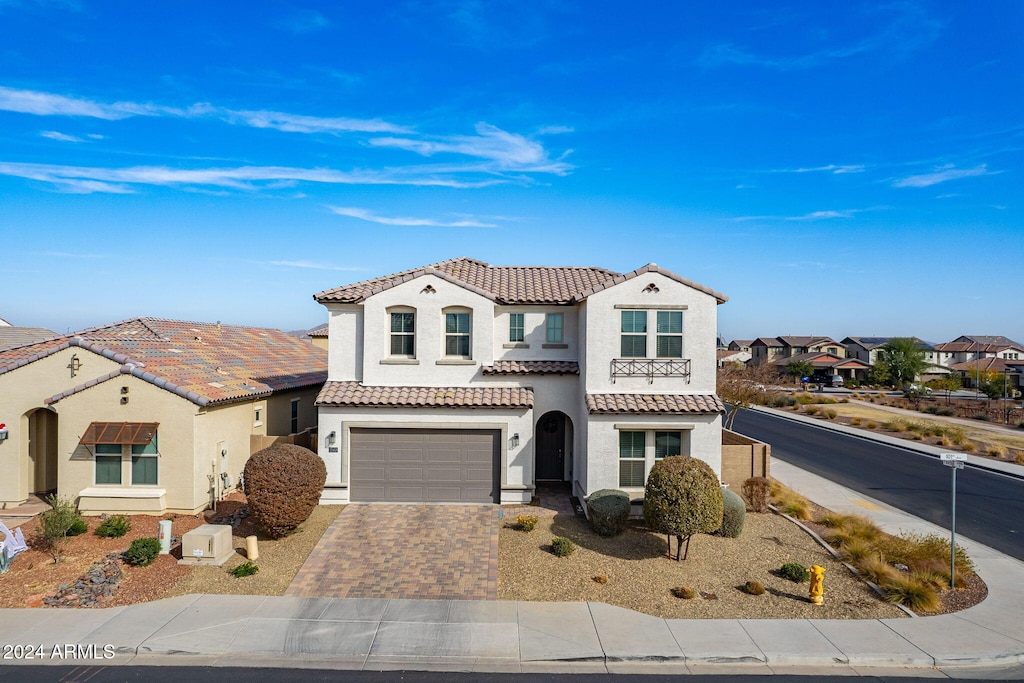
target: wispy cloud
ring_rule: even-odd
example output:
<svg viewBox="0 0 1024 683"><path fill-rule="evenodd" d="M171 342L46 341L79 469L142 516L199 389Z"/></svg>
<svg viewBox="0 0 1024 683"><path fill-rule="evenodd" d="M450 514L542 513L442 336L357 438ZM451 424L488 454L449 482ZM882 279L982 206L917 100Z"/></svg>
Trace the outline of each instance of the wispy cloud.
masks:
<svg viewBox="0 0 1024 683"><path fill-rule="evenodd" d="M361 119L337 117L318 117L267 111L238 111L211 107L208 112L229 123L246 125L257 128L269 128L286 132L309 133L331 133L354 132L379 133L412 133L411 129L378 119Z"/></svg>
<svg viewBox="0 0 1024 683"><path fill-rule="evenodd" d="M572 150L568 151L556 160L550 159L542 144L517 134L508 132L487 123L478 123L475 128L478 135L469 136L461 135L414 138L382 137L369 139L369 144L380 147L391 147L403 149L425 156L448 153L464 155L492 161L497 170L512 170L526 172L541 172L565 175L574 167L563 160Z"/></svg>
<svg viewBox="0 0 1024 683"><path fill-rule="evenodd" d="M929 15L925 6L914 2L897 2L870 8L868 12L879 13L886 12L894 14L888 22L871 20L871 25L880 27L872 33L845 45L830 41L829 47L807 50L801 53L784 56L760 54L730 42L709 46L698 58L698 62L702 67L711 68L725 65L754 66L782 71L806 69L842 59L861 56L869 53L884 52L897 57L903 57L936 40L942 29L942 22Z"/></svg>
<svg viewBox="0 0 1024 683"><path fill-rule="evenodd" d="M952 164L946 164L929 173L910 175L893 181L892 186L897 188L910 187L921 188L959 179L997 174L1001 171L989 171L986 164L981 164L972 168L958 169Z"/></svg>
<svg viewBox="0 0 1024 683"><path fill-rule="evenodd" d="M575 132L574 128L570 126L556 125L542 126L537 132L538 135L553 135L566 134Z"/></svg>
<svg viewBox="0 0 1024 683"><path fill-rule="evenodd" d="M43 137L57 141L77 143L84 142L84 139L75 136L69 135L56 131L44 131L39 134Z"/></svg>
<svg viewBox="0 0 1024 683"><path fill-rule="evenodd" d="M344 207L328 206L330 210L336 214L388 226L425 227L459 227L492 228L499 226L492 223L486 223L472 217L453 220L441 220L425 218L405 217L391 217L381 216L369 210L355 207Z"/></svg>
<svg viewBox="0 0 1024 683"><path fill-rule="evenodd" d="M165 186L201 186L248 190L288 187L300 182L348 185L388 185L437 186L457 188L477 188L509 181L498 179L465 181L450 177L419 172L415 168L349 172L318 168L310 169L270 166L249 166L234 168L179 169L160 166L141 166L125 168L103 168L8 162L0 162L0 175L14 176L51 183L63 191L74 193L104 192L109 193L132 193L132 185Z"/></svg>
<svg viewBox="0 0 1024 683"><path fill-rule="evenodd" d="M304 34L328 28L333 24L324 15L317 11L313 10L301 10L294 13L282 21L278 22L278 26L295 34Z"/></svg>
<svg viewBox="0 0 1024 683"><path fill-rule="evenodd" d="M859 173L865 171L866 167L862 164L850 164L844 165L830 164L825 166L811 167L805 167L790 169L772 169L772 173L809 173L820 172L836 174Z"/></svg>
<svg viewBox="0 0 1024 683"><path fill-rule="evenodd" d="M865 211L865 209L849 209L845 210L823 210L797 215L762 215L742 216L734 218L734 221L741 222L759 220L811 221L823 220L842 219L852 218L858 213Z"/></svg>
<svg viewBox="0 0 1024 683"><path fill-rule="evenodd" d="M359 271L365 269L357 267L349 267L337 266L307 261L301 260L296 261L284 260L267 261L265 263L273 266L293 268L338 271Z"/></svg>
<svg viewBox="0 0 1024 683"><path fill-rule="evenodd" d="M130 102L103 103L92 100L36 91L15 89L0 86L0 110L45 116L53 115L97 118L107 120L117 120L137 116L184 115L184 111L155 105Z"/></svg>

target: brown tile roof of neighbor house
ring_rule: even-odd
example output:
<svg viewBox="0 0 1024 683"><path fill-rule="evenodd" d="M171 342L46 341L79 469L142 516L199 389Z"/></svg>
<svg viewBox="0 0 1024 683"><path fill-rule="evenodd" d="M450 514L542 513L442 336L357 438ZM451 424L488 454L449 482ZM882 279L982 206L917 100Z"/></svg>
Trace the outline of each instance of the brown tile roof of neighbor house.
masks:
<svg viewBox="0 0 1024 683"><path fill-rule="evenodd" d="M327 352L280 330L149 318L137 318L80 331L55 339L0 351L0 375L69 347L78 347L105 357L121 366L103 377L90 377L82 384L48 399L51 403L122 374L130 374L200 405L221 403L267 395L274 392L319 384L326 380Z"/></svg>
<svg viewBox="0 0 1024 683"><path fill-rule="evenodd" d="M323 325L323 326L313 329L307 332L307 336L312 337L328 337L328 325Z"/></svg>
<svg viewBox="0 0 1024 683"><path fill-rule="evenodd" d="M714 394L693 394L689 395L669 394L658 395L650 394L586 394L586 403L590 414L620 414L624 413L661 414L673 414L686 413L707 414L724 413L725 407L721 400Z"/></svg>
<svg viewBox="0 0 1024 683"><path fill-rule="evenodd" d="M20 327L5 325L0 325L0 350L16 347L58 337L57 333L45 328L37 327Z"/></svg>
<svg viewBox="0 0 1024 683"><path fill-rule="evenodd" d="M495 362L493 366L486 366L482 367L482 373L486 375L548 374L579 374L579 364L575 361L512 360L500 360Z"/></svg>
<svg viewBox="0 0 1024 683"><path fill-rule="evenodd" d="M533 389L526 387L424 387L402 386L367 386L351 381L327 381L317 398L317 405L360 407L453 407L505 409L514 408L532 408L534 401Z"/></svg>
<svg viewBox="0 0 1024 683"><path fill-rule="evenodd" d="M956 363L949 366L952 370L968 373L976 371L980 364L980 369L984 371L989 370L1002 373L1008 370L1013 372L1020 363L1009 362L1005 359L996 357L986 357L979 360L972 360Z"/></svg>
<svg viewBox="0 0 1024 683"><path fill-rule="evenodd" d="M651 264L625 275L600 267L560 266L495 266L472 258L460 257L422 267L326 290L313 296L318 303L358 303L370 296L426 274L432 274L502 304L566 304L575 303L598 291L648 272L657 272L716 297L720 303L726 300L724 295Z"/></svg>

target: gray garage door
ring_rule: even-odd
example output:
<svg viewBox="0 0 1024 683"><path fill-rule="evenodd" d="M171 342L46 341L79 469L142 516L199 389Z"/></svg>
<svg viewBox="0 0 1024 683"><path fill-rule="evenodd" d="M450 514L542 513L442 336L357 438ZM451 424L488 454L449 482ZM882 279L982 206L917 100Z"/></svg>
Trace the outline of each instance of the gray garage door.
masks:
<svg viewBox="0 0 1024 683"><path fill-rule="evenodd" d="M497 502L499 453L498 448L499 430L352 429L350 443L350 499L354 502L459 502L486 503Z"/></svg>

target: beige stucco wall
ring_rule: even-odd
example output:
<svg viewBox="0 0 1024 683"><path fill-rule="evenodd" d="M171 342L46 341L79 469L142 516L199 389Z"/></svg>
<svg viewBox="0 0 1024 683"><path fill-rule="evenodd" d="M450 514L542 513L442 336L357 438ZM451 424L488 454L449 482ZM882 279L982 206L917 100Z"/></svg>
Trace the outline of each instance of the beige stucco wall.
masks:
<svg viewBox="0 0 1024 683"><path fill-rule="evenodd" d="M316 385L308 388L289 391L283 391L274 394L259 402L266 405L266 413L262 434L270 436L279 436L291 434L291 402L297 399L299 407L297 433L317 424L317 409L314 402L323 385Z"/></svg>
<svg viewBox="0 0 1024 683"><path fill-rule="evenodd" d="M154 490L164 490L163 503L169 510L192 512L202 508L195 495L196 483L193 465L194 439L194 421L199 407L178 396L130 375L122 375L65 398L54 404L60 419L58 493L77 501L82 512L88 514L130 511L159 513L164 511L154 498L135 498L134 495L154 494ZM128 447L122 457L122 484L117 486L95 484L95 447L78 444L90 423L95 422L158 422L158 485L152 486L131 484L131 458ZM109 491L109 495L102 495L100 491Z"/></svg>
<svg viewBox="0 0 1024 683"><path fill-rule="evenodd" d="M362 381L362 370L363 307L358 304L326 304L329 316L328 357L328 379L332 381Z"/></svg>
<svg viewBox="0 0 1024 683"><path fill-rule="evenodd" d="M24 501L29 494L35 465L29 456L28 413L40 408L45 409L45 399L116 370L120 365L99 355L77 347L71 347L53 355L0 375L0 423L6 423L10 438L0 444L0 503L15 504ZM73 356L77 356L80 366L74 379L68 366Z"/></svg>

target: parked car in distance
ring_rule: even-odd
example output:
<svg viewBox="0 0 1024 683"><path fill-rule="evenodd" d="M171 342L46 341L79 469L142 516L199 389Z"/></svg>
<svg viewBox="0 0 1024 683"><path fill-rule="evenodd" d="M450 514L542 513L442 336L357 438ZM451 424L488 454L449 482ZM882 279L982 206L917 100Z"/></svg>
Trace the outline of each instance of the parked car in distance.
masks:
<svg viewBox="0 0 1024 683"><path fill-rule="evenodd" d="M903 387L904 394L914 393L919 394L930 395L934 392L931 387L925 386L917 383L913 383Z"/></svg>
<svg viewBox="0 0 1024 683"><path fill-rule="evenodd" d="M811 382L830 387L843 387L845 383L841 375L819 375L815 374L810 378Z"/></svg>

